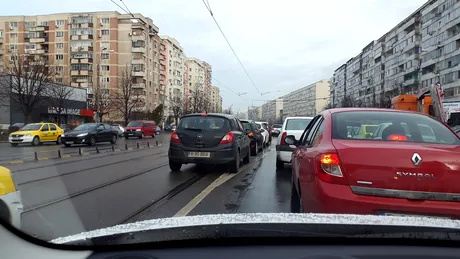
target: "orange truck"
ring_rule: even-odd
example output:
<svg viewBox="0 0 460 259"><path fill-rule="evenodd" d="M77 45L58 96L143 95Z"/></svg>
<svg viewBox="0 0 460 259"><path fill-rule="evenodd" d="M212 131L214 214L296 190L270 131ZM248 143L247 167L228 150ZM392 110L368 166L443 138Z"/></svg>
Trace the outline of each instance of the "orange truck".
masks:
<svg viewBox="0 0 460 259"><path fill-rule="evenodd" d="M442 100L443 102L443 95L442 91L440 87L436 85L432 87L423 88L418 96L416 95L400 95L393 97L391 101L393 109L410 111L419 112L435 117L443 122L447 123L447 115L444 110Z"/></svg>

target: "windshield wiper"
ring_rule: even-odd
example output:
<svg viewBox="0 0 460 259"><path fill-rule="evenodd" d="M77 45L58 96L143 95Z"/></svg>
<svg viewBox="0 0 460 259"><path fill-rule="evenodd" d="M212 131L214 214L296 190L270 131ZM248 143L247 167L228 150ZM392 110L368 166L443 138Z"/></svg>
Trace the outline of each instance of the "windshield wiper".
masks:
<svg viewBox="0 0 460 259"><path fill-rule="evenodd" d="M202 131L202 129L196 128L180 128L182 129L196 131Z"/></svg>

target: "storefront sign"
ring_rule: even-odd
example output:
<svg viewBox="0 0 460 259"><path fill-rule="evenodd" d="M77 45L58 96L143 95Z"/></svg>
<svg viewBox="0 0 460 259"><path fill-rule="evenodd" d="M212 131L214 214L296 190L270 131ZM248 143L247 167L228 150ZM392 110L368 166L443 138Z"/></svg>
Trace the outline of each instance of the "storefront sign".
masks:
<svg viewBox="0 0 460 259"><path fill-rule="evenodd" d="M80 115L80 109L66 109L64 108L59 111L61 111L60 114L67 115ZM48 113L51 114L58 114L59 108L57 107L48 107Z"/></svg>

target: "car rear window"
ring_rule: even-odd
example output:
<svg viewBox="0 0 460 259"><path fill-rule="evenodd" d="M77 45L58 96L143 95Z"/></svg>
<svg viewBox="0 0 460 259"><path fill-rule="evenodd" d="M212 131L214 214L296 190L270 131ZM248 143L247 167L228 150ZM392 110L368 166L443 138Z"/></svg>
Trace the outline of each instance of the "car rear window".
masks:
<svg viewBox="0 0 460 259"><path fill-rule="evenodd" d="M241 121L243 122L241 122L244 129L245 130L251 130L252 132L252 130L251 126L249 122Z"/></svg>
<svg viewBox="0 0 460 259"><path fill-rule="evenodd" d="M179 124L178 129L189 130L212 131L230 131L231 128L229 120L227 118L212 116L191 116L182 118Z"/></svg>
<svg viewBox="0 0 460 259"><path fill-rule="evenodd" d="M343 112L332 114L332 139L377 140L395 140L411 142L449 144L460 144L459 138L444 125L435 119L422 115L414 113L407 113L376 111L355 111L351 112ZM359 130L357 131L352 129L361 128L368 125L377 125L372 132L368 131L364 134L359 134Z"/></svg>
<svg viewBox="0 0 460 259"><path fill-rule="evenodd" d="M305 129L308 125L310 123L311 119L288 119L286 125L286 130L305 130Z"/></svg>

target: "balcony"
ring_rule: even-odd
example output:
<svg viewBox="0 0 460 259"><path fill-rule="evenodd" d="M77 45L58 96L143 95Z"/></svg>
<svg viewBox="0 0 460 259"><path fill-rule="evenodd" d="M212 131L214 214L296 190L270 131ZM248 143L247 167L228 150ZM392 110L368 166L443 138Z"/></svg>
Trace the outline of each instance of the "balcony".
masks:
<svg viewBox="0 0 460 259"><path fill-rule="evenodd" d="M43 49L36 49L34 50L30 50L29 49L28 54L35 55L40 55L45 54L45 50Z"/></svg>
<svg viewBox="0 0 460 259"><path fill-rule="evenodd" d="M75 64L82 63L84 64L89 63L93 63L93 59L91 58L72 58L71 60L71 64Z"/></svg>
<svg viewBox="0 0 460 259"><path fill-rule="evenodd" d="M163 75L165 75L165 70L160 70L160 74Z"/></svg>
<svg viewBox="0 0 460 259"><path fill-rule="evenodd" d="M145 60L143 59L133 59L132 62L132 64L145 64Z"/></svg>
<svg viewBox="0 0 460 259"><path fill-rule="evenodd" d="M90 71L88 70L72 70L71 72L71 76L75 76L79 75L84 76L90 75Z"/></svg>
<svg viewBox="0 0 460 259"><path fill-rule="evenodd" d="M132 52L135 53L144 53L145 55L146 49L145 47L132 47Z"/></svg>
<svg viewBox="0 0 460 259"><path fill-rule="evenodd" d="M133 33L132 40L133 41L145 41L145 36L143 35L134 35Z"/></svg>
<svg viewBox="0 0 460 259"><path fill-rule="evenodd" d="M71 40L91 40L93 39L93 35L87 34L83 35L71 35Z"/></svg>
<svg viewBox="0 0 460 259"><path fill-rule="evenodd" d="M137 89L145 89L145 84L143 83L136 83L138 84L134 84L133 83L132 88Z"/></svg>
<svg viewBox="0 0 460 259"><path fill-rule="evenodd" d="M84 52L93 51L93 47L91 46L83 46L79 47L73 47L71 48L71 52Z"/></svg>
<svg viewBox="0 0 460 259"><path fill-rule="evenodd" d="M49 26L35 26L37 27L30 28L29 31L32 32L42 32L47 31L49 30Z"/></svg>
<svg viewBox="0 0 460 259"><path fill-rule="evenodd" d="M135 77L145 77L146 75L145 71L132 71L132 76Z"/></svg>
<svg viewBox="0 0 460 259"><path fill-rule="evenodd" d="M71 85L73 87L86 88L91 87L91 83L87 82L77 83L79 82L72 82Z"/></svg>

